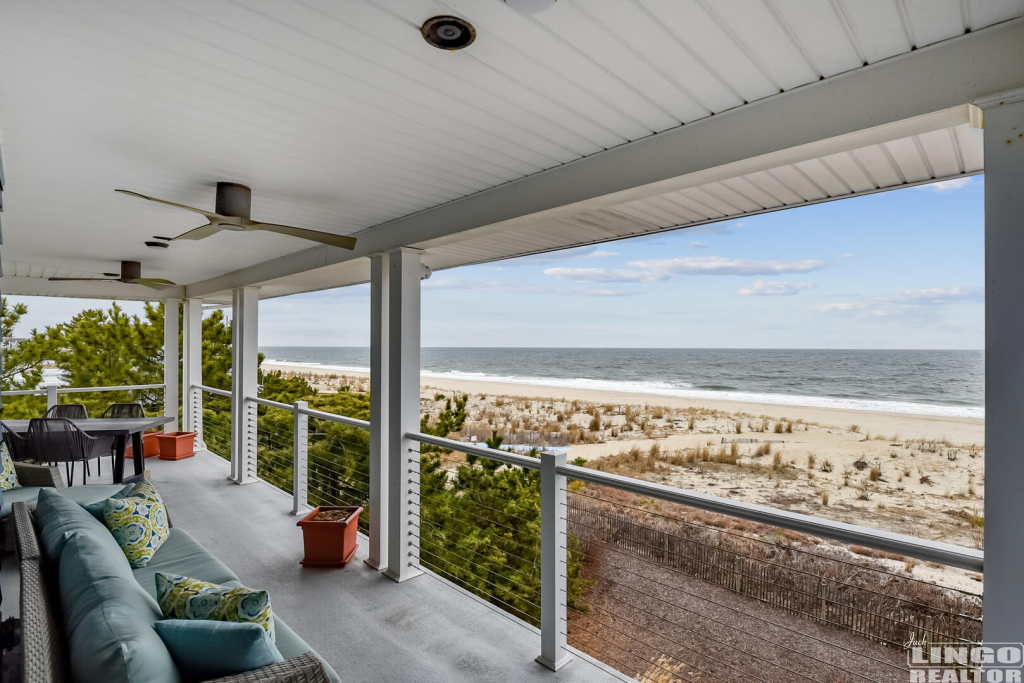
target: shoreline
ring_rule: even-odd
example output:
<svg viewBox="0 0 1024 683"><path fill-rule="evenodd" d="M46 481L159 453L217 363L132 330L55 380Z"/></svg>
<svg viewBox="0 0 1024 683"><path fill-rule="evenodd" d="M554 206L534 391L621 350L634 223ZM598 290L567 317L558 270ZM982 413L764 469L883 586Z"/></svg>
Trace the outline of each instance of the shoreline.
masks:
<svg viewBox="0 0 1024 683"><path fill-rule="evenodd" d="M535 384L507 383L490 380L421 376L420 388L491 396L513 396L532 399L563 399L602 404L663 406L676 409L700 407L773 418L800 419L806 422L845 429L852 424L857 424L864 433L905 438L946 438L955 443L984 444L984 418L932 415L773 403L764 403L712 398L694 398L596 389L566 388ZM321 377L342 376L365 379L369 377L369 372L266 360L261 366L263 370Z"/></svg>

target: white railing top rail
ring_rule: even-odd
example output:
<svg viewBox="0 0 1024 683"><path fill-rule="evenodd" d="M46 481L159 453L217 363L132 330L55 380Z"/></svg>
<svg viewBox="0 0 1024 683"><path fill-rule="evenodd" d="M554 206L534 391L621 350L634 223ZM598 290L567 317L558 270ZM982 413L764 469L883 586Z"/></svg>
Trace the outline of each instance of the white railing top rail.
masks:
<svg viewBox="0 0 1024 683"><path fill-rule="evenodd" d="M322 419L353 427L369 430L371 422L367 421L308 408L298 410L300 413L316 419Z"/></svg>
<svg viewBox="0 0 1024 683"><path fill-rule="evenodd" d="M353 427L370 430L370 422L358 419L313 409L307 407L298 409L299 414L305 415L312 418L326 420ZM258 397L247 397L248 400L259 405L288 411L289 412L295 412L295 406Z"/></svg>
<svg viewBox="0 0 1024 683"><path fill-rule="evenodd" d="M257 404L272 408L282 409L291 412L293 411L293 406L291 405L257 397L247 397L247 399Z"/></svg>
<svg viewBox="0 0 1024 683"><path fill-rule="evenodd" d="M542 464L539 459L517 454L512 452L499 450L445 438L410 431L406 436L414 441L485 458L532 470L540 470Z"/></svg>
<svg viewBox="0 0 1024 683"><path fill-rule="evenodd" d="M166 384L160 383L159 384L131 385L92 387L57 387L56 391L58 394L75 393L84 393L110 391L143 390L144 389L164 389ZM42 389L22 390L5 390L0 393L5 396L36 395L47 395L47 388Z"/></svg>
<svg viewBox="0 0 1024 683"><path fill-rule="evenodd" d="M203 391L216 395L231 398L231 392L226 390L218 389L204 385L195 385L195 387Z"/></svg>
<svg viewBox="0 0 1024 683"><path fill-rule="evenodd" d="M982 573L984 565L984 555L982 551L844 523L755 504L742 502L571 465L556 468L558 473L570 478L627 491L645 496L808 534L841 542L855 544L928 562L934 562Z"/></svg>

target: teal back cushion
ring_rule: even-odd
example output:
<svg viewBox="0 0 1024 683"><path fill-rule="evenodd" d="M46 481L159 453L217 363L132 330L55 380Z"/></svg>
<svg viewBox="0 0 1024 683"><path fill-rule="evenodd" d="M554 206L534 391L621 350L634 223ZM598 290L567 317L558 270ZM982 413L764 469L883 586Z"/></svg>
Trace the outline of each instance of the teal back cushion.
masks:
<svg viewBox="0 0 1024 683"><path fill-rule="evenodd" d="M80 682L129 683L179 683L181 679L172 657L153 626L162 616L156 603L136 582L126 559L115 543L113 548L90 535L77 534L66 540L59 564L59 588L73 679Z"/></svg>
<svg viewBox="0 0 1024 683"><path fill-rule="evenodd" d="M74 501L70 500L51 488L42 488L39 492L34 517L40 536L43 553L50 566L55 566L59 563L65 543L74 536L83 535L95 537L101 542L120 551L119 547L105 526Z"/></svg>
<svg viewBox="0 0 1024 683"><path fill-rule="evenodd" d="M163 640L185 681L202 681L249 671L284 660L267 631L256 624L201 620L188 620L170 619L155 623L156 631Z"/></svg>
<svg viewBox="0 0 1024 683"><path fill-rule="evenodd" d="M99 522L104 523L104 510L106 498L101 500L84 505L83 508L96 518ZM132 490L135 488L135 484L128 484L119 491L111 496L113 498L124 498L131 494ZM143 483L148 483L144 479Z"/></svg>

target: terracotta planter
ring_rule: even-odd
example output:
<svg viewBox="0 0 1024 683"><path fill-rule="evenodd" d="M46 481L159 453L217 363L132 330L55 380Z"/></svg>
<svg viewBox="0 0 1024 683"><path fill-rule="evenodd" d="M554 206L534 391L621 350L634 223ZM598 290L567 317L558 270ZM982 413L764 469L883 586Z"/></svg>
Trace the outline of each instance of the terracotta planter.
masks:
<svg viewBox="0 0 1024 683"><path fill-rule="evenodd" d="M144 434L143 439L143 447L144 459L161 455L161 448L158 439L158 432ZM133 455L133 447L129 444L126 448L126 458L131 458Z"/></svg>
<svg viewBox="0 0 1024 683"><path fill-rule="evenodd" d="M159 442L160 446L160 459L167 460L180 460L194 456L194 441L196 436L196 432L164 432L155 435Z"/></svg>
<svg viewBox="0 0 1024 683"><path fill-rule="evenodd" d="M296 524L303 529L304 547L304 558L300 563L307 567L344 567L353 557L358 546L357 541L358 519L364 508L353 506L319 506ZM341 511L346 513L342 519L326 521L312 519L321 511Z"/></svg>

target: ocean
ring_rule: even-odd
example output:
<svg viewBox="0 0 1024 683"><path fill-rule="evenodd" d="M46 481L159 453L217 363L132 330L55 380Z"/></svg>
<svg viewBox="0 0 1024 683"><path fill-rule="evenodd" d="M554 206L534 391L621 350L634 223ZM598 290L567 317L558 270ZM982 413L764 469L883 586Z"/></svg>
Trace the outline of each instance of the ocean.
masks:
<svg viewBox="0 0 1024 683"><path fill-rule="evenodd" d="M421 361L424 376L586 389L822 407L871 410L955 417L984 418L984 351L884 350L686 349L538 348L422 348ZM266 359L345 371L368 371L369 348L346 347L260 347Z"/></svg>

